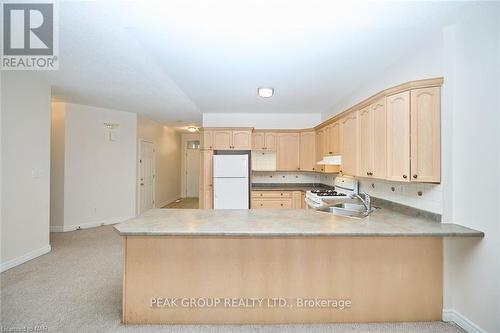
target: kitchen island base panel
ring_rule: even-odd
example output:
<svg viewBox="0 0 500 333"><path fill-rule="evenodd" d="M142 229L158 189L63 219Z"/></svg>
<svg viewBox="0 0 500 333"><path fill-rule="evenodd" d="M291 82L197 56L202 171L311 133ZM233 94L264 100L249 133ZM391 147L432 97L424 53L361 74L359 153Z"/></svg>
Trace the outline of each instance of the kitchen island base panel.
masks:
<svg viewBox="0 0 500 333"><path fill-rule="evenodd" d="M273 238L261 237L124 236L123 322L127 324L259 324L425 321L441 320L442 308L442 239L427 237L349 237L333 238L283 237ZM209 300L234 298L255 299L259 298L267 300L275 298L288 300L286 307L253 306L237 308L207 307L157 306L150 306L155 298L166 299L204 299ZM350 308L297 307L297 299L349 300Z"/></svg>

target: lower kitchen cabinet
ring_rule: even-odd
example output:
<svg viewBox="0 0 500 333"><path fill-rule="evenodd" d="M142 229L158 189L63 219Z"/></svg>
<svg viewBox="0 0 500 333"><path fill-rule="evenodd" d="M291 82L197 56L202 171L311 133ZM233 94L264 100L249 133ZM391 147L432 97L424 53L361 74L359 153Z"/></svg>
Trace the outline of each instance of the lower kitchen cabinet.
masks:
<svg viewBox="0 0 500 333"><path fill-rule="evenodd" d="M299 191L252 191L251 208L254 209L298 209L302 208L303 192Z"/></svg>

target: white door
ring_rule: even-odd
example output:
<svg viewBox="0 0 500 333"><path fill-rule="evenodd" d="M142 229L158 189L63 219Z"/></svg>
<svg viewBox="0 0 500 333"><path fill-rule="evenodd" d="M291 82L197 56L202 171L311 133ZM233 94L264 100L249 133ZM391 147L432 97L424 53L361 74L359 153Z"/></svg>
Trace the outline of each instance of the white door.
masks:
<svg viewBox="0 0 500 333"><path fill-rule="evenodd" d="M198 197L199 187L199 177L200 157L200 153L199 149L186 149L186 168L185 172L186 178L186 190L185 197L190 198L194 197Z"/></svg>
<svg viewBox="0 0 500 333"><path fill-rule="evenodd" d="M153 143L141 140L140 143L139 170L139 214L147 210L154 208L154 191L155 169L155 151Z"/></svg>

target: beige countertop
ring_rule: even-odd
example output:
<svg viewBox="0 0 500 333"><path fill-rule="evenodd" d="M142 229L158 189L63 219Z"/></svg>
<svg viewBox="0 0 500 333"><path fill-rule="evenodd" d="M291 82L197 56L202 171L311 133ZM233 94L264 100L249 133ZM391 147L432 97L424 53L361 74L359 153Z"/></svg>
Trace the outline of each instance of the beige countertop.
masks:
<svg viewBox="0 0 500 333"><path fill-rule="evenodd" d="M424 217L417 217L403 214L383 207L373 212L370 216L363 219L355 219L333 215L329 213L300 209L217 210L181 209L154 209L128 221L116 225L115 229L123 236L227 236L250 237L418 237L483 237L485 233L455 224L434 222Z"/></svg>

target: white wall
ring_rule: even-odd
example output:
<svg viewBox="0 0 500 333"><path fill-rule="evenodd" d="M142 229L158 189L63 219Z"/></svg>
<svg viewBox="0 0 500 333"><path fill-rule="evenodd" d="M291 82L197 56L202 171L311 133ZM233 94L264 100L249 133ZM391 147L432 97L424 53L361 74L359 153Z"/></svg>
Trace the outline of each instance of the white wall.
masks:
<svg viewBox="0 0 500 333"><path fill-rule="evenodd" d="M452 112L445 126L451 126L452 147L445 147L452 152L449 162L452 173L452 184L449 189L445 188L445 201L451 201L449 214L444 215L447 220L468 226L485 232L485 238L481 240L445 240L445 283L446 289L445 306L452 310L451 317L460 314L469 320L465 325L476 326L487 332L500 332L500 213L499 209L500 193L500 6L498 2L478 6L477 10L469 13L456 24L446 29L444 47L446 88L445 103ZM477 197L471 193L483 193Z"/></svg>
<svg viewBox="0 0 500 333"><path fill-rule="evenodd" d="M162 207L171 202L181 197L181 136L179 132L173 129L139 115L137 125L138 139L142 139L154 143L156 152L156 164L155 207Z"/></svg>
<svg viewBox="0 0 500 333"><path fill-rule="evenodd" d="M119 222L135 216L136 184L136 162L137 118L136 114L114 110L67 103L63 106L58 103L54 103L54 110L64 109L64 144L53 142L52 149L59 149L64 148L64 186L63 203L52 203L54 217L51 221L51 230L56 231L62 231L73 230L79 227L88 227ZM109 141L109 130L104 126L105 122L120 124L115 130L116 136L116 141ZM57 216L62 213L56 211L56 207L63 208L64 224L61 228ZM60 187L53 189L52 198L61 198Z"/></svg>
<svg viewBox="0 0 500 333"><path fill-rule="evenodd" d="M321 122L321 114L317 113L242 113L203 113L203 127L253 127L259 129L294 129L311 128L317 125Z"/></svg>
<svg viewBox="0 0 500 333"><path fill-rule="evenodd" d="M50 85L38 77L37 73L20 71L3 71L1 75L1 115L2 119L1 136L1 171L2 175L1 198L1 271L5 270L50 251L49 238L49 200L50 136Z"/></svg>

